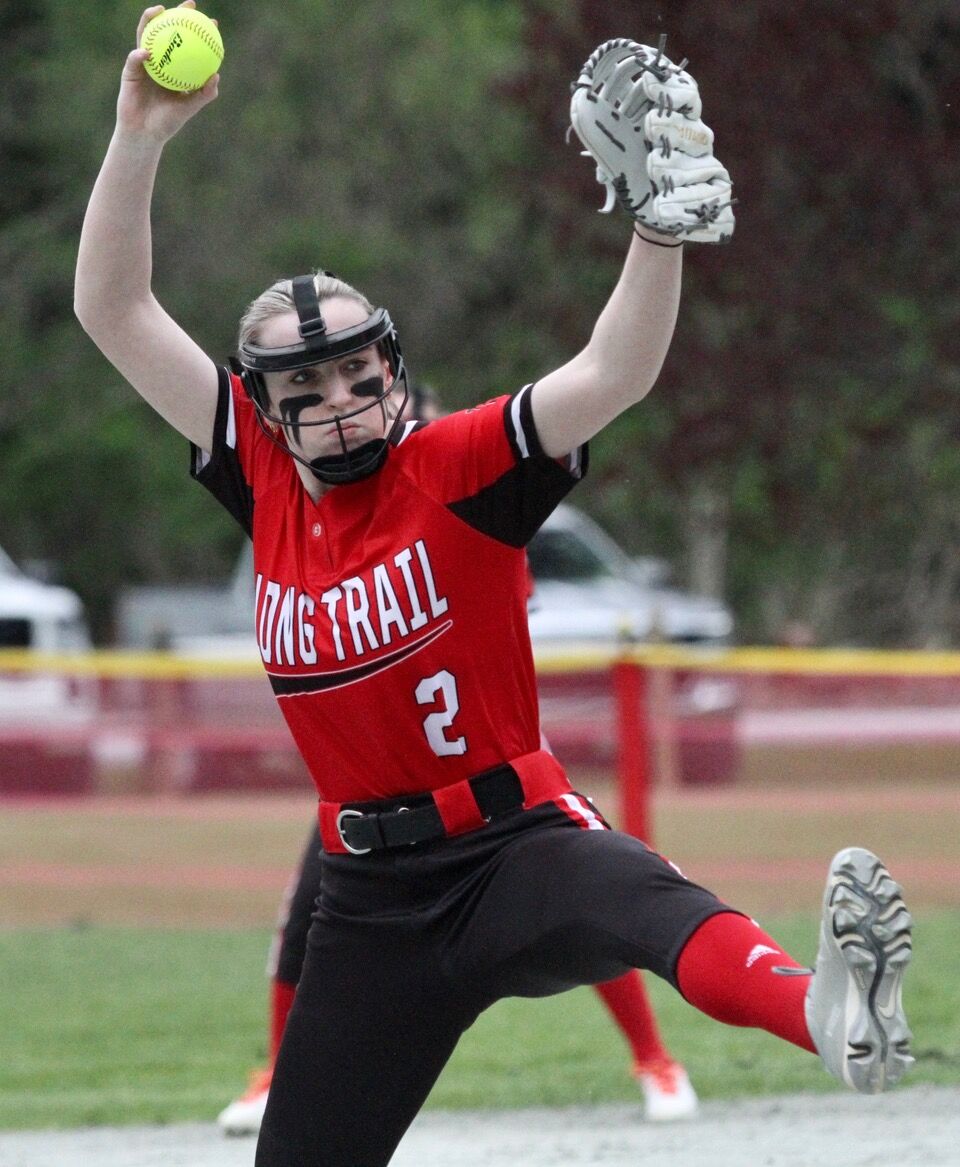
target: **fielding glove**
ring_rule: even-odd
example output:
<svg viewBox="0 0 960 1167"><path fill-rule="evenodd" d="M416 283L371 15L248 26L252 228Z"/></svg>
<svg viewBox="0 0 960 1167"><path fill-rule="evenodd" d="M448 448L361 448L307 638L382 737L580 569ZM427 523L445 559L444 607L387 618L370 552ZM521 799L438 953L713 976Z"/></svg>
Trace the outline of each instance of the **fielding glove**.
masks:
<svg viewBox="0 0 960 1167"><path fill-rule="evenodd" d="M571 125L597 167L597 180L607 187L606 213L618 202L637 222L660 234L701 242L726 242L734 230L730 175L713 154L713 132L701 121L701 100L696 82L682 65L675 65L663 54L664 36L657 50L620 37L606 42L593 51L572 86Z"/></svg>

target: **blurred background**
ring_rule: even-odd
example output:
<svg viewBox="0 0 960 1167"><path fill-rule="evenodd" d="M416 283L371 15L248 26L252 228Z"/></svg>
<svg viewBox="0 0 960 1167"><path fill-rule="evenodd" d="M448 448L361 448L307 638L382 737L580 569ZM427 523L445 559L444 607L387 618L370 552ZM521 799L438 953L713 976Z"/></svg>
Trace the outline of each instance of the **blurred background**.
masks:
<svg viewBox="0 0 960 1167"><path fill-rule="evenodd" d="M713 0L353 0L208 0L226 43L220 95L166 150L155 201L155 287L160 300L218 362L230 356L243 307L274 279L318 267L334 270L392 312L411 371L453 409L520 387L578 352L618 275L630 232L623 215L597 215L604 193L567 133L569 84L599 41L624 34L689 59L739 201L731 246L686 248L684 293L676 336L655 392L591 443L591 472L530 549L536 587L531 618L545 731L579 787L733 903L760 914L808 913L785 931L809 960L825 861L851 840L879 850L908 887L925 953L911 990L922 1082L959 1080L960 1001L955 1000L960 819L960 16L957 0ZM240 529L188 475L188 449L101 358L72 316L73 267L84 209L112 130L119 73L141 11L136 4L0 0L0 973L1 1127L213 1116L263 1049L263 956L277 905L314 811L315 796L263 677L251 628L251 570ZM818 1068L757 1069L750 1036L697 1029L679 1000L656 998L703 1095L825 1087ZM550 1059L529 1096L503 1071L506 1103L624 1097L632 1088L605 1031L595 1055ZM496 1056L525 1046L514 1021ZM486 1106L490 1080L472 1094L442 1094Z"/></svg>
<svg viewBox="0 0 960 1167"><path fill-rule="evenodd" d="M617 277L630 229L623 215L597 215L603 192L567 134L569 85L590 48L623 32L691 59L722 160L734 175L739 224L730 247L687 247L685 289L676 336L656 391L592 442L592 472L531 545L533 631L545 728L563 761L610 791L629 827L643 833L650 788L895 780L951 782L960 763L960 583L960 162L960 10L952 0L813 0L797 5L581 0L401 0L388 4L210 2L227 44L220 98L167 147L155 202L155 287L162 302L218 361L229 357L243 307L274 279L319 266L337 271L394 314L413 375L452 409L516 388L578 352ZM310 791L256 661L250 549L226 513L188 478L186 444L140 401L85 337L71 313L73 267L84 207L112 130L118 75L140 11L126 4L79 8L62 0L25 0L0 7L0 555L0 792L12 795ZM675 653L640 659L629 676L609 668L615 654L636 647Z"/></svg>
<svg viewBox="0 0 960 1167"><path fill-rule="evenodd" d="M575 498L631 554L666 558L683 587L730 605L739 643L772 644L795 635L819 645L946 648L960 641L960 357L958 270L960 11L952 0L811 0L787 6L752 0L713 3L582 0L395 0L391 4L234 0L205 6L220 22L227 49L219 98L167 150L156 200L156 291L174 316L219 360L231 354L242 308L273 279L319 265L339 272L392 311L412 370L435 386L452 408L509 390L568 359L584 342L622 263L629 228L622 215L598 216L603 193L574 143L566 142L568 86L590 48L612 34L653 42L665 31L673 57L690 56L721 157L736 181L738 224L733 246L687 248L685 293L676 337L655 394L594 441L592 471ZM189 484L185 444L142 404L82 334L71 313L72 272L82 212L111 132L118 75L140 11L134 4L78 5L62 0L7 0L0 7L0 541L12 559L80 594L96 645L117 644L117 597L132 584L225 582L243 538L207 494Z"/></svg>

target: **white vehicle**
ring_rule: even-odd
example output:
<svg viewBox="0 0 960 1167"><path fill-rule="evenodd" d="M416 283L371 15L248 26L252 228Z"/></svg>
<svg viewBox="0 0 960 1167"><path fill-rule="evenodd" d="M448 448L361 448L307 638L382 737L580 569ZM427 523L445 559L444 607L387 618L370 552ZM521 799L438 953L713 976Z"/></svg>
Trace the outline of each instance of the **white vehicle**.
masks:
<svg viewBox="0 0 960 1167"><path fill-rule="evenodd" d="M539 667L559 659L574 660L580 650L603 655L631 644L666 643L712 654L730 645L735 625L730 611L719 601L683 592L671 584L669 565L655 558L631 559L597 523L570 505L559 505L527 548L535 589L529 605L529 628ZM654 719L659 742L671 741L671 749L660 752L660 763L670 766L670 780L692 785L728 782L738 773L739 753L733 733L740 699L736 682L687 667L672 671L667 688L661 688ZM608 693L589 695L568 686L562 674L541 671L539 680L541 715L546 735L567 764L614 764L617 741Z"/></svg>
<svg viewBox="0 0 960 1167"><path fill-rule="evenodd" d="M670 569L664 561L653 559L632 560L594 520L566 503L557 508L528 546L528 557L535 584L529 620L532 641L537 647L661 642L706 647L722 647L730 643L734 621L728 609L718 601L685 593L670 584Z"/></svg>
<svg viewBox="0 0 960 1167"><path fill-rule="evenodd" d="M32 578L19 569L5 552L0 548L0 648L29 649L48 652L84 650L90 647L90 639L82 603L78 595L68 588L48 584Z"/></svg>

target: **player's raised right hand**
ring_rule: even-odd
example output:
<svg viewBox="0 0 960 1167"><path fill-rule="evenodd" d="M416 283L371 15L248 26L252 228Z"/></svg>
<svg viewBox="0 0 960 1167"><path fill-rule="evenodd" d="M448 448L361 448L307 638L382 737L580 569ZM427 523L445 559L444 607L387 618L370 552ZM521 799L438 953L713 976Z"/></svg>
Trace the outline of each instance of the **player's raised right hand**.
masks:
<svg viewBox="0 0 960 1167"><path fill-rule="evenodd" d="M218 96L219 75L215 74L201 89L191 93L182 93L169 90L156 83L142 66L149 53L140 47L144 29L149 20L164 10L164 5L155 5L146 9L140 17L136 37L138 47L128 54L123 70L117 108L118 131L130 136L141 136L153 142L162 144L174 136L188 120ZM195 7L194 0L185 0L181 7Z"/></svg>

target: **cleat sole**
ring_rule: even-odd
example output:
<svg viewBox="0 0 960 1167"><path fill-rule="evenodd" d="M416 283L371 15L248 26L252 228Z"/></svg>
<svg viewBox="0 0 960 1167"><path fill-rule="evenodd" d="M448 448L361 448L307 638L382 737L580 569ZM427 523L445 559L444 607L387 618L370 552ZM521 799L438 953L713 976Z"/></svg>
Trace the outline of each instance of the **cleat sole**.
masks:
<svg viewBox="0 0 960 1167"><path fill-rule="evenodd" d="M807 1020L815 1043L829 1071L852 1088L863 1093L879 1093L897 1082L913 1062L909 1052L911 1036L901 1004L902 978L912 956L912 919L903 902L901 889L877 857L862 849L852 848L839 853L832 862L826 890L817 967L807 999Z"/></svg>

